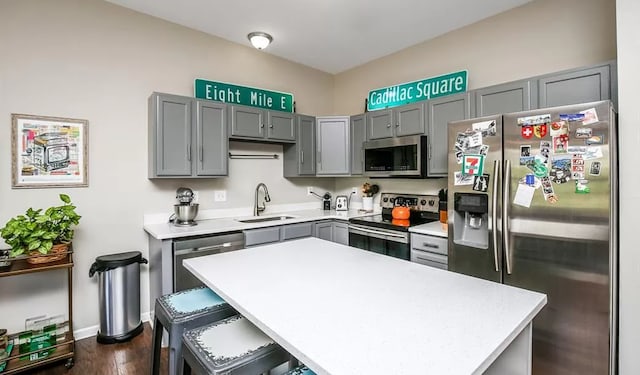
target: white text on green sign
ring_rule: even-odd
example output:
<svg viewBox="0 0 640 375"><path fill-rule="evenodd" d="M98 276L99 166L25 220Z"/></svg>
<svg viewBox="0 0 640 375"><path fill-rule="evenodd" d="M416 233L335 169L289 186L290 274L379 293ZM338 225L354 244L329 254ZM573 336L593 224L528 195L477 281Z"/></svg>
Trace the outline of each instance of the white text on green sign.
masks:
<svg viewBox="0 0 640 375"><path fill-rule="evenodd" d="M293 112L293 96L292 94L273 91L219 82L195 79L195 98L212 100L227 103L237 104L267 109L288 112Z"/></svg>
<svg viewBox="0 0 640 375"><path fill-rule="evenodd" d="M467 91L467 71L464 70L443 75L378 89L370 91L368 97L368 110L374 110L394 107L420 101L463 92Z"/></svg>

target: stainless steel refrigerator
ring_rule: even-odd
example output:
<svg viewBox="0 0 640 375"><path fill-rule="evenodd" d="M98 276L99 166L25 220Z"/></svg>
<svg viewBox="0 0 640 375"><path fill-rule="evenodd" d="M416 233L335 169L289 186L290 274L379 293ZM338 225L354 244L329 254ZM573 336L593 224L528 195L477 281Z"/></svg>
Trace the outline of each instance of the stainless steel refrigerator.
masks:
<svg viewBox="0 0 640 375"><path fill-rule="evenodd" d="M448 206L448 258L449 270L547 294L548 303L533 322L533 375L615 374L617 357L617 177L616 116L609 100L451 122L448 126L449 159Z"/></svg>

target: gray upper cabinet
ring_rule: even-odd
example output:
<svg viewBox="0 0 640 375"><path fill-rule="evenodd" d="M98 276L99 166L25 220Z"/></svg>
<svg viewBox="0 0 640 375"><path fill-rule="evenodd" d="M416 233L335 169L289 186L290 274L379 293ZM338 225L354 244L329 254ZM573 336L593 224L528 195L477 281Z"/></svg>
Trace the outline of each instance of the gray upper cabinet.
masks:
<svg viewBox="0 0 640 375"><path fill-rule="evenodd" d="M237 105L230 105L231 118L230 123L230 137L238 139L248 139L281 142L295 142L296 138L295 129L294 114L285 112L265 110L259 108Z"/></svg>
<svg viewBox="0 0 640 375"><path fill-rule="evenodd" d="M363 166L364 160L364 150L363 145L366 139L366 132L365 117L364 113L359 115L351 116L350 120L351 124L350 128L351 144L351 175L362 175L364 170Z"/></svg>
<svg viewBox="0 0 640 375"><path fill-rule="evenodd" d="M226 105L207 101L201 101L193 98L167 94L153 93L149 99L149 163L148 178L155 178L215 177L228 175L228 159L227 118Z"/></svg>
<svg viewBox="0 0 640 375"><path fill-rule="evenodd" d="M425 127L423 103L412 104L394 108L393 113L395 124L395 136L419 135L425 133Z"/></svg>
<svg viewBox="0 0 640 375"><path fill-rule="evenodd" d="M612 89L611 85L612 67L610 64L606 64L592 67L576 69L539 77L538 83L539 87L539 98L540 108L573 104L612 99Z"/></svg>
<svg viewBox="0 0 640 375"><path fill-rule="evenodd" d="M196 100L195 105L196 113L195 117L196 133L196 138L194 142L197 146L196 176L224 176L228 175L228 146L227 123L227 109L225 104L201 100Z"/></svg>
<svg viewBox="0 0 640 375"><path fill-rule="evenodd" d="M329 117L316 117L316 153L317 157L316 164L316 176L323 176L348 175L350 172L350 152L351 148L350 141L350 116L331 116Z"/></svg>
<svg viewBox="0 0 640 375"><path fill-rule="evenodd" d="M367 140L379 139L393 137L394 133L393 120L393 112L390 108L386 110L380 110L368 112L366 115L367 135Z"/></svg>
<svg viewBox="0 0 640 375"><path fill-rule="evenodd" d="M421 102L419 103L402 106L390 109L373 111L366 114L367 134L367 139L370 140L386 138L397 136L416 135L425 133L424 111L423 106L425 105Z"/></svg>
<svg viewBox="0 0 640 375"><path fill-rule="evenodd" d="M447 164L448 160L447 138L448 130L448 122L466 119L471 117L471 93L462 93L431 100L427 101L428 131L428 135L429 151L427 173L428 177L446 177L448 170Z"/></svg>
<svg viewBox="0 0 640 375"><path fill-rule="evenodd" d="M268 124L267 133L267 138L274 140L287 141L296 142L296 136L294 114L280 111L267 111Z"/></svg>
<svg viewBox="0 0 640 375"><path fill-rule="evenodd" d="M511 82L484 88L473 91L475 103L475 113L471 114L475 117L480 117L497 114L524 111L538 108L536 100L537 96L537 88L535 81L525 80L523 81Z"/></svg>
<svg viewBox="0 0 640 375"><path fill-rule="evenodd" d="M316 161L315 157L316 141L316 134L315 117L303 115L296 115L295 118L297 130L297 140L295 144L288 145L284 145L283 149L284 153L283 168L284 177L313 176L316 172Z"/></svg>

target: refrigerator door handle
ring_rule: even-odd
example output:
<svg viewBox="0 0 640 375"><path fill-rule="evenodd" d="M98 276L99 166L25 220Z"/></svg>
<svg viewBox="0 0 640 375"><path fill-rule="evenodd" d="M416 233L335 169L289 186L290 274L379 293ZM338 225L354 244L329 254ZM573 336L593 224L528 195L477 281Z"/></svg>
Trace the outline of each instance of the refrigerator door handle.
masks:
<svg viewBox="0 0 640 375"><path fill-rule="evenodd" d="M494 253L494 263L496 272L500 272L499 258L498 253L498 241L497 218L498 202L497 204L498 196L498 191L500 175L500 167L501 165L500 160L494 160L494 175L493 186L492 209L492 237Z"/></svg>
<svg viewBox="0 0 640 375"><path fill-rule="evenodd" d="M510 275L512 271L510 255L509 234L508 229L508 210L510 195L510 160L506 159L505 163L503 175L503 190L502 213L503 236L504 252L506 268L506 272Z"/></svg>

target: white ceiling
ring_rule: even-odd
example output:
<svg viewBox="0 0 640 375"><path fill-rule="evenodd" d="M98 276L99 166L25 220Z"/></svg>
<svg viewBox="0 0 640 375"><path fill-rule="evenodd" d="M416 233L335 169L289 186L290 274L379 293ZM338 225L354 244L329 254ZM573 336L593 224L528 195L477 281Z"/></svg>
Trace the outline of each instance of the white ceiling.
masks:
<svg viewBox="0 0 640 375"><path fill-rule="evenodd" d="M333 74L341 72L478 21L507 10L524 4L532 0L293 0L227 0L106 0L112 3L163 19L237 43L248 45L247 34L253 31L263 31L272 35L274 40L265 52Z"/></svg>

